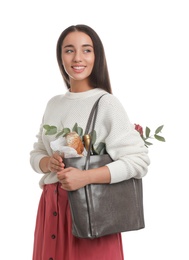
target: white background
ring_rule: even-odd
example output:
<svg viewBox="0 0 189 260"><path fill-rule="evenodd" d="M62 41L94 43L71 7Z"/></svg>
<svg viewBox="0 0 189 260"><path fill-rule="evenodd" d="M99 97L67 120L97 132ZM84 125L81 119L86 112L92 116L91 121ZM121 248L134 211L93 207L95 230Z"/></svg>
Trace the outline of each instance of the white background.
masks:
<svg viewBox="0 0 189 260"><path fill-rule="evenodd" d="M29 162L29 153L32 148L47 101L53 96L66 91L57 65L55 49L58 36L69 25L81 23L87 24L95 29L104 43L114 93L124 105L131 121L149 127L154 131L158 126L164 124L162 135L166 138L166 144L154 140L154 145L149 148L151 163L148 173L144 179L144 203L146 228L140 231L123 233L123 245L126 260L157 260L178 259L189 260L188 244L189 220L188 207L189 203L188 138L188 118L189 54L189 15L188 1L149 0L109 1L65 1L33 0L15 1L0 1L0 79L1 93L0 97L1 141L1 186L0 190L1 208L0 220L1 240L1 254L5 260L15 259L28 260L32 259L33 234L38 203L41 191L37 183L41 177L31 169Z"/></svg>

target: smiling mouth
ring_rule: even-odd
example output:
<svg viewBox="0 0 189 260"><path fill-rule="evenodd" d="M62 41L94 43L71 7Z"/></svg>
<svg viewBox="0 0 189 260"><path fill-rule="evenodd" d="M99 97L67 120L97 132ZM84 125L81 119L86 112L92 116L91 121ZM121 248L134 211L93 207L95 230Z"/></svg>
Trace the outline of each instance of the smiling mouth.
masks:
<svg viewBox="0 0 189 260"><path fill-rule="evenodd" d="M85 66L72 66L72 68L76 70L80 70L85 68Z"/></svg>
<svg viewBox="0 0 189 260"><path fill-rule="evenodd" d="M84 71L85 67L86 66L72 66L72 69L76 72L80 72Z"/></svg>

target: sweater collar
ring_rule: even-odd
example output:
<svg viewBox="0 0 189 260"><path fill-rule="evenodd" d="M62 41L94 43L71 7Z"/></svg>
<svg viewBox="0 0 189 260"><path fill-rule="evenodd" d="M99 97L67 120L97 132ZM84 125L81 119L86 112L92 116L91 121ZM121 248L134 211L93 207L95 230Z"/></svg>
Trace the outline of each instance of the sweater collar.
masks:
<svg viewBox="0 0 189 260"><path fill-rule="evenodd" d="M78 93L68 91L65 93L65 97L69 99L81 99L90 97L100 93L104 93L105 91L99 88L95 88L95 89L88 90L83 92L76 92Z"/></svg>

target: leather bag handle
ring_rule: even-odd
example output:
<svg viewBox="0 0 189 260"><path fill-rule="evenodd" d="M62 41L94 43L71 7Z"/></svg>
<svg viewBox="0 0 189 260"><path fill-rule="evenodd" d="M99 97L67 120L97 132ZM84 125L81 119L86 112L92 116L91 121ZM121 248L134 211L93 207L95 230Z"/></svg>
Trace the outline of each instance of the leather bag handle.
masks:
<svg viewBox="0 0 189 260"><path fill-rule="evenodd" d="M89 167L90 159L90 155L92 144L93 133L94 131L95 125L98 109L98 105L101 98L105 95L107 94L102 94L104 95L100 96L94 104L91 110L88 120L87 125L85 131L85 135L88 134L89 134L90 126L91 128L91 135L89 147L87 153L85 164L85 169L86 171Z"/></svg>

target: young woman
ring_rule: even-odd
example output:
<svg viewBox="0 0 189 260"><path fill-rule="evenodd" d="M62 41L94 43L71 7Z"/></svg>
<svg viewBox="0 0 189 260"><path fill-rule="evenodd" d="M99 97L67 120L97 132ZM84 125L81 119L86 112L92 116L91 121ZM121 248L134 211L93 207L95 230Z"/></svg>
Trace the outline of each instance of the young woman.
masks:
<svg viewBox="0 0 189 260"><path fill-rule="evenodd" d="M76 190L88 184L95 183L106 183L110 185L133 177L137 178L141 178L146 175L149 163L148 152L140 136L133 126L130 122L125 110L119 101L112 93L106 61L103 45L99 37L93 29L85 25L71 26L64 30L60 36L57 43L57 58L59 67L65 83L68 89L65 94L53 97L48 103L45 110L37 140L30 154L30 159L31 165L36 172L44 174L40 181L40 185L43 190L39 204L35 232L34 241L33 260L124 260L123 254L121 234L116 234L94 239L81 239L77 238L72 235L72 224L70 211L67 194L67 191ZM96 100L104 93L107 93L100 99L97 119L95 129L97 134L94 149L100 143L104 143L107 151L110 155L114 162L100 168L84 171L74 168L64 168L64 159L57 153L52 150L50 145L52 141L56 139L56 135L47 135L44 125L56 126L58 132L64 129L73 129L75 123L81 129L85 130L88 117L92 107Z"/></svg>

